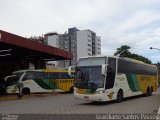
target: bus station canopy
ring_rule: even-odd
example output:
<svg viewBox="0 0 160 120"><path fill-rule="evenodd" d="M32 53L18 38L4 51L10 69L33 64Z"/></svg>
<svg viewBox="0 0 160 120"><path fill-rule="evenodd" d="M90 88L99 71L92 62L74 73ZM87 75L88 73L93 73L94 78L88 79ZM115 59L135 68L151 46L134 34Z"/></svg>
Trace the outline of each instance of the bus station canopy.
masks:
<svg viewBox="0 0 160 120"><path fill-rule="evenodd" d="M48 45L31 40L20 36L16 35L0 30L0 61L3 60L5 60L13 58L33 59L38 59L42 60L47 61L61 60L72 59L72 53L56 48Z"/></svg>

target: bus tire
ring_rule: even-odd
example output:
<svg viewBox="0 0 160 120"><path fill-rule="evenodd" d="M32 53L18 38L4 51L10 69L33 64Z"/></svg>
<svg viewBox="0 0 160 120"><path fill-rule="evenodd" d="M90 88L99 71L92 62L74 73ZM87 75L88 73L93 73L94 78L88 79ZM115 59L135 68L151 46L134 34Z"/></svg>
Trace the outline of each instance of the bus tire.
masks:
<svg viewBox="0 0 160 120"><path fill-rule="evenodd" d="M149 86L147 89L146 95L147 97L152 95L152 91Z"/></svg>
<svg viewBox="0 0 160 120"><path fill-rule="evenodd" d="M22 93L25 94L30 94L30 89L28 88L23 88Z"/></svg>
<svg viewBox="0 0 160 120"><path fill-rule="evenodd" d="M123 90L120 89L117 94L117 97L116 102L118 103L122 102L123 98Z"/></svg>
<svg viewBox="0 0 160 120"><path fill-rule="evenodd" d="M73 93L74 92L74 88L73 85L70 89L70 93Z"/></svg>

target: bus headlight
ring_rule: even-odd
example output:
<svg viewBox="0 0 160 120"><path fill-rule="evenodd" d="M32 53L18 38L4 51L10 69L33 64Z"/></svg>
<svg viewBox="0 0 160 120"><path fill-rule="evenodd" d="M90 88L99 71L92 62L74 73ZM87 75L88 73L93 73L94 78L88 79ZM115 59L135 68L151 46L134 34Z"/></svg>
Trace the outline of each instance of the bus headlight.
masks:
<svg viewBox="0 0 160 120"><path fill-rule="evenodd" d="M100 94L105 93L105 90L100 90L96 91L96 94Z"/></svg>

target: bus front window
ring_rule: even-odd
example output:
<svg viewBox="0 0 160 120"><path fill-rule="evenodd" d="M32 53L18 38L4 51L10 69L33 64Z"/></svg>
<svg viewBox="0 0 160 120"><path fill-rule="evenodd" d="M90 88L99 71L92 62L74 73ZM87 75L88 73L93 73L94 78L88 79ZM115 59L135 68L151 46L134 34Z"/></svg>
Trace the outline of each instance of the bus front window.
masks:
<svg viewBox="0 0 160 120"><path fill-rule="evenodd" d="M6 79L6 83L8 87L9 86L16 84L18 80L17 76L11 76L13 77L9 77Z"/></svg>
<svg viewBox="0 0 160 120"><path fill-rule="evenodd" d="M20 78L22 76L23 72L19 72L17 73L13 73L10 77L9 75L6 79L6 85L9 86L16 84Z"/></svg>
<svg viewBox="0 0 160 120"><path fill-rule="evenodd" d="M98 88L102 88L104 84L104 78L101 74L101 66L89 66L87 67L78 67L76 71L76 76L75 87L79 88L90 89L94 90L94 91Z"/></svg>

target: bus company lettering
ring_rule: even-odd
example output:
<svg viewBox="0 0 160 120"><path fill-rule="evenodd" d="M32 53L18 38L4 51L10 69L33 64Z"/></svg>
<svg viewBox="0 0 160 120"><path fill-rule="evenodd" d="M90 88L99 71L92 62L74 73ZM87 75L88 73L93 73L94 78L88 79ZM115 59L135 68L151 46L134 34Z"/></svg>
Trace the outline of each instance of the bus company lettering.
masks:
<svg viewBox="0 0 160 120"><path fill-rule="evenodd" d="M147 76L140 76L140 81L150 81L151 79L151 77Z"/></svg>
<svg viewBox="0 0 160 120"><path fill-rule="evenodd" d="M60 80L60 83L72 83L74 81L72 80Z"/></svg>

